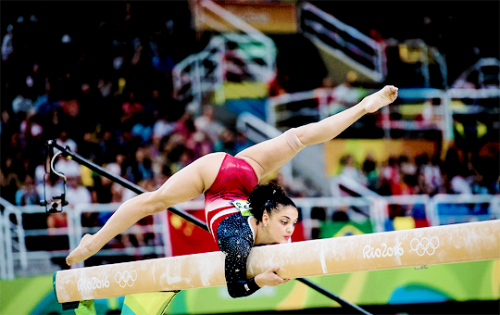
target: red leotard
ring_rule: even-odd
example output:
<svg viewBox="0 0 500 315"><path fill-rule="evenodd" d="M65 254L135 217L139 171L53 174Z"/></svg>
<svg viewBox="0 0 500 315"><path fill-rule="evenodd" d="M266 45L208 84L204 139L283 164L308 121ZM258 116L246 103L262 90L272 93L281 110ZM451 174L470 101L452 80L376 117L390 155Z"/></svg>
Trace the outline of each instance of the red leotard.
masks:
<svg viewBox="0 0 500 315"><path fill-rule="evenodd" d="M258 183L258 179L252 167L245 160L234 157L226 153L216 178L213 184L205 193L205 209L206 221L211 233L217 242L217 228L220 222L225 218L240 211L229 202L235 200L246 200L254 188Z"/></svg>

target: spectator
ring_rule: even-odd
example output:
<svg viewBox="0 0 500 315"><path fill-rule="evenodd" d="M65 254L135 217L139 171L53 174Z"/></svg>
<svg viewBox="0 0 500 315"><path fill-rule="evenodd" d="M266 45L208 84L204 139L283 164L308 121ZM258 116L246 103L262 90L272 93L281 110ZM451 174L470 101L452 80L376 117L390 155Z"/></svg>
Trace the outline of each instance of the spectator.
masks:
<svg viewBox="0 0 500 315"><path fill-rule="evenodd" d="M239 131L236 131L235 150L236 152L240 152L247 148L251 146L252 144L248 139L244 133Z"/></svg>
<svg viewBox="0 0 500 315"><path fill-rule="evenodd" d="M441 170L439 166L439 158L436 154L431 160L427 159L427 163L422 166L425 178L427 184L431 189L431 196L437 193L442 185L442 181Z"/></svg>
<svg viewBox="0 0 500 315"><path fill-rule="evenodd" d="M450 187L453 193L458 194L472 194L472 189L470 184L463 175L463 171L459 170L458 170L451 176Z"/></svg>
<svg viewBox="0 0 500 315"><path fill-rule="evenodd" d="M16 163L22 159L25 147L25 143L23 143L19 132L16 131L16 132L11 135L10 138L9 156L13 158L15 163Z"/></svg>
<svg viewBox="0 0 500 315"><path fill-rule="evenodd" d="M388 196L393 194L393 192L397 190L397 186L400 181L400 172L399 167L397 164L397 159L395 156L391 156L388 160L387 165L383 166L381 173L379 194Z"/></svg>
<svg viewBox="0 0 500 315"><path fill-rule="evenodd" d="M203 112L201 116L197 117L194 122L195 126L197 130L205 132L209 136L210 140L214 143L218 140L225 128L222 124L218 122L214 119L213 106L211 105L205 105L203 108Z"/></svg>
<svg viewBox="0 0 500 315"><path fill-rule="evenodd" d="M417 171L416 178L416 184L414 188L414 194L425 195L431 195L433 191L432 187L430 187L427 183L424 172L420 167Z"/></svg>
<svg viewBox="0 0 500 315"><path fill-rule="evenodd" d="M98 164L102 164L102 152L101 147L97 144L98 140L94 131L86 130L83 135L83 138L78 145L78 151L79 155L88 159L93 162Z"/></svg>
<svg viewBox="0 0 500 315"><path fill-rule="evenodd" d="M25 147L30 148L37 147L38 143L40 142L40 138L43 132L43 127L39 123L39 119L34 110L26 113L25 118L21 122L19 127L20 133L20 137L25 144Z"/></svg>
<svg viewBox="0 0 500 315"><path fill-rule="evenodd" d="M363 161L362 172L366 179L366 184L368 188L374 191L378 191L378 184L379 178L378 174L376 161L371 153L369 153L366 157L364 163Z"/></svg>
<svg viewBox="0 0 500 315"><path fill-rule="evenodd" d="M166 101L158 89L156 89L156 88L151 91L151 95L150 99L146 102L145 106L145 110L151 113L156 116L157 114L158 116L160 112L166 112L165 107L167 106L167 102Z"/></svg>
<svg viewBox="0 0 500 315"><path fill-rule="evenodd" d="M27 113L33 110L35 110L35 107L32 100L24 95L23 93L20 93L13 99L12 104L12 109L14 113L24 112Z"/></svg>
<svg viewBox="0 0 500 315"><path fill-rule="evenodd" d="M194 133L196 129L194 122L193 115L194 114L189 111L185 111L179 119L175 122L174 129L175 133L180 135L184 137L185 141L186 141L191 138Z"/></svg>
<svg viewBox="0 0 500 315"><path fill-rule="evenodd" d="M154 180L154 190L158 189L172 174L170 167L167 165L163 165L162 168L161 172L157 173L155 173Z"/></svg>
<svg viewBox="0 0 500 315"><path fill-rule="evenodd" d="M113 82L110 78L110 74L107 72L103 72L100 77L97 83L97 87L101 96L104 101L111 101L111 97L113 94Z"/></svg>
<svg viewBox="0 0 500 315"><path fill-rule="evenodd" d="M79 176L67 176L67 186L66 199L68 202L70 207L73 208L78 204L91 204L91 195L88 189L81 185L81 180Z"/></svg>
<svg viewBox="0 0 500 315"><path fill-rule="evenodd" d="M56 171L63 174L68 177L73 176L81 176L81 168L79 164L75 161L61 155L56 159L58 159L54 167Z"/></svg>
<svg viewBox="0 0 500 315"><path fill-rule="evenodd" d="M2 43L1 49L2 61L7 61L9 57L13 52L13 30L14 28L12 24L7 25L7 33L4 37Z"/></svg>
<svg viewBox="0 0 500 315"><path fill-rule="evenodd" d="M154 69L163 74L168 74L172 70L175 65L175 61L173 59L169 54L167 48L163 45L159 45L157 54L154 55L151 60L151 64Z"/></svg>
<svg viewBox="0 0 500 315"><path fill-rule="evenodd" d="M121 107L122 113L120 120L120 124L127 124L131 127L134 125L137 119L137 115L144 112L144 106L139 101L136 97L135 91L131 90L128 93L128 98L123 102Z"/></svg>
<svg viewBox="0 0 500 315"><path fill-rule="evenodd" d="M160 143L163 138L169 135L174 131L174 127L175 125L173 122L169 121L169 115L167 114L163 114L154 124L152 134L152 142L154 146L160 146Z"/></svg>
<svg viewBox="0 0 500 315"><path fill-rule="evenodd" d="M169 153L168 158L170 162L170 166L172 174L174 174L175 173L189 164L193 161L193 152L183 145L178 145Z"/></svg>
<svg viewBox="0 0 500 315"><path fill-rule="evenodd" d="M127 174L132 181L137 183L143 180L149 180L153 179L153 174L152 163L149 151L144 147L140 147L135 153L135 159L133 163L131 163L132 166Z"/></svg>
<svg viewBox="0 0 500 315"><path fill-rule="evenodd" d="M35 167L35 173L34 171L35 177L35 183L36 185L43 184L44 176L45 178L46 174L50 169L50 156L46 156L45 159L45 166L43 162Z"/></svg>
<svg viewBox="0 0 500 315"><path fill-rule="evenodd" d="M103 129L101 132L97 142L101 150L103 157L103 163L107 164L115 160L117 152L121 152L120 147L111 129Z"/></svg>
<svg viewBox="0 0 500 315"><path fill-rule="evenodd" d="M403 154L398 158L398 162L400 170L402 175L407 176L415 176L416 174L417 167L416 166L413 162L409 160L408 156Z"/></svg>
<svg viewBox="0 0 500 315"><path fill-rule="evenodd" d="M206 133L198 130L193 135L190 139L187 140L186 147L193 152L193 158L196 159L209 153L213 152L213 144Z"/></svg>
<svg viewBox="0 0 500 315"><path fill-rule="evenodd" d="M367 185L366 179L362 173L355 165L354 159L352 155L351 154L347 154L342 158L343 162L343 166L342 170L340 174L352 179L359 183L363 185Z"/></svg>
<svg viewBox="0 0 500 315"><path fill-rule="evenodd" d="M59 136L56 140L58 144L65 148L67 147L74 152L77 152L77 143L72 139L68 136L68 131L66 130L61 130L59 134ZM56 153L58 151L57 149Z"/></svg>
<svg viewBox="0 0 500 315"><path fill-rule="evenodd" d="M16 192L22 185L21 179L19 178L16 163L11 156L6 156L4 159L2 156L3 162L2 166L0 170L1 171L0 175L1 197L13 204L17 203L16 202L15 197Z"/></svg>
<svg viewBox="0 0 500 315"><path fill-rule="evenodd" d="M35 181L31 175L27 174L24 179L24 182L22 187L18 189L15 195L15 204L20 206L31 205L39 205L41 199L36 189Z"/></svg>
<svg viewBox="0 0 500 315"><path fill-rule="evenodd" d="M219 152L225 152L232 155L236 154L235 136L233 132L227 129L224 129L221 134L219 138L215 141L214 146L214 151Z"/></svg>
<svg viewBox="0 0 500 315"><path fill-rule="evenodd" d="M153 132L153 128L154 122L152 113L144 112L138 115L139 117L137 123L133 126L131 131L133 136L138 137L142 143L151 143Z"/></svg>
<svg viewBox="0 0 500 315"><path fill-rule="evenodd" d="M361 98L365 96L366 92L362 92L359 88L354 87L358 80L358 76L356 72L351 70L346 74L346 78L345 82L335 87L332 92L332 96L333 100L330 106L329 115L335 114L358 103Z"/></svg>
<svg viewBox="0 0 500 315"><path fill-rule="evenodd" d="M2 143L6 143L6 141L10 141L10 139L11 135L18 131L19 127L15 120L9 111L5 109L2 109L1 114L1 122L0 131L2 142Z"/></svg>

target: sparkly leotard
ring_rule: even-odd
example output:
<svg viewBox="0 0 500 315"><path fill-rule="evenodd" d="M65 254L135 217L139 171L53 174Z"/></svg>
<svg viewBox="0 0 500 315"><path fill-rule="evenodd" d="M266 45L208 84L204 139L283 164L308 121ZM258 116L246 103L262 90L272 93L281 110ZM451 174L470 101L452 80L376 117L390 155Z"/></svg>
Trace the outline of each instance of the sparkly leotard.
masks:
<svg viewBox="0 0 500 315"><path fill-rule="evenodd" d="M229 294L233 297L249 296L260 288L253 279L247 279L246 272L246 265L248 256L254 243L254 234L251 227L248 214L242 211L236 206L238 200L245 202L253 189L258 183L258 179L252 167L245 160L226 155L221 165L216 179L210 188L205 193L205 213L208 226L221 251L225 253L225 276Z"/></svg>

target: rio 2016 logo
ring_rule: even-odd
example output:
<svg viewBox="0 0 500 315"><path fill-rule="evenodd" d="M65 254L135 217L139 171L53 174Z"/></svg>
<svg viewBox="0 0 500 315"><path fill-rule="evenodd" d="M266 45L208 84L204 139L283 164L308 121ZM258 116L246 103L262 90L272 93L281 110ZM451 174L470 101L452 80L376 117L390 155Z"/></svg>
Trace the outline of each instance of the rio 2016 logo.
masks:
<svg viewBox="0 0 500 315"><path fill-rule="evenodd" d="M363 257L364 259L368 259L384 257L401 256L404 254L404 250L401 246L402 242L398 242L395 246L391 247L389 247L386 243L382 243L380 247L378 248L373 247L369 245L365 245L363 249Z"/></svg>
<svg viewBox="0 0 500 315"><path fill-rule="evenodd" d="M103 279L99 279L95 277L90 278L89 280L81 279L78 281L77 286L78 291L87 291L95 289L107 288L110 286L110 282L108 280L108 276L107 276Z"/></svg>

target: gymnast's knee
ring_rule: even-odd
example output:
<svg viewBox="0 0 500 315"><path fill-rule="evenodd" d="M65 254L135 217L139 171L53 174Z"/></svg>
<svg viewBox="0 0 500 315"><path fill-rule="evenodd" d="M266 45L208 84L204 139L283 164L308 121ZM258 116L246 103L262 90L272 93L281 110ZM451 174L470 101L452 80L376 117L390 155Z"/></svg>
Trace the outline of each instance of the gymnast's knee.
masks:
<svg viewBox="0 0 500 315"><path fill-rule="evenodd" d="M285 139L292 149L293 150L298 153L300 151L304 148L305 148L305 146L300 140L297 136L295 132L295 128L292 128L288 130L283 134Z"/></svg>

